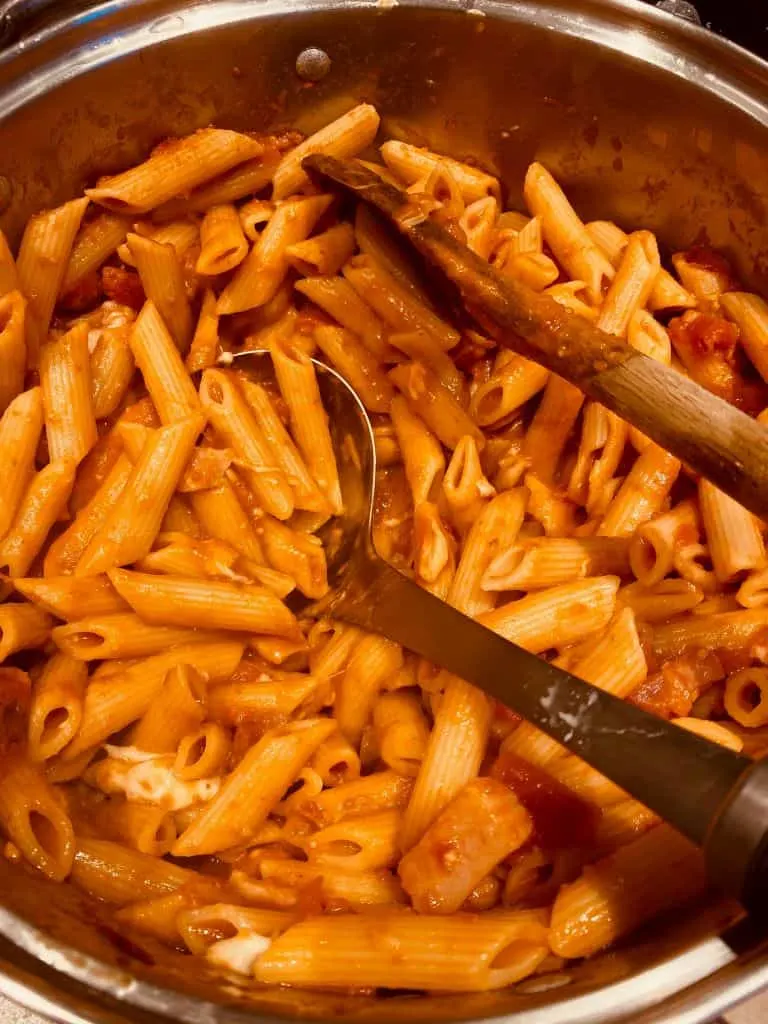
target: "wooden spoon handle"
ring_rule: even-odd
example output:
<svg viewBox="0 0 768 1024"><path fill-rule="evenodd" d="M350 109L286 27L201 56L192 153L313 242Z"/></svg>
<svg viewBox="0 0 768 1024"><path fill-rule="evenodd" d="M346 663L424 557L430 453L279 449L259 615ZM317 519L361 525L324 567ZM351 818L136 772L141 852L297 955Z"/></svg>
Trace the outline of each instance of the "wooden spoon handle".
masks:
<svg viewBox="0 0 768 1024"><path fill-rule="evenodd" d="M623 363L595 376L583 390L631 423L756 515L764 517L768 514L768 431L764 426L720 398L711 394L681 373L636 351Z"/></svg>
<svg viewBox="0 0 768 1024"><path fill-rule="evenodd" d="M314 154L303 161L306 169L336 182L379 209L450 282L470 314L498 341L563 377L639 429L758 516L768 516L768 429L682 374L630 348L624 340L604 333L588 320L562 307L552 298L505 277L448 232L441 224L419 213L418 202L359 163Z"/></svg>

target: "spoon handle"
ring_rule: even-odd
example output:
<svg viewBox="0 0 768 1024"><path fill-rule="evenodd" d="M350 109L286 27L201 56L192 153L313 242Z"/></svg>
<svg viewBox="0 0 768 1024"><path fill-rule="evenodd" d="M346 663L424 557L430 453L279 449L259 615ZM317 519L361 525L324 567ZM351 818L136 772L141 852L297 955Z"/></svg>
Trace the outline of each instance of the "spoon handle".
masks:
<svg viewBox="0 0 768 1024"><path fill-rule="evenodd" d="M732 895L740 895L749 865L734 866L719 818L725 809L729 834L747 829L756 856L760 845L753 833L768 834L768 813L754 818L755 800L768 803L768 778L753 779L754 762L646 712L538 658L451 607L379 559L369 555L353 587L336 596L326 612L395 641L482 689L568 748L701 846L714 836L718 864L730 858L727 875Z"/></svg>

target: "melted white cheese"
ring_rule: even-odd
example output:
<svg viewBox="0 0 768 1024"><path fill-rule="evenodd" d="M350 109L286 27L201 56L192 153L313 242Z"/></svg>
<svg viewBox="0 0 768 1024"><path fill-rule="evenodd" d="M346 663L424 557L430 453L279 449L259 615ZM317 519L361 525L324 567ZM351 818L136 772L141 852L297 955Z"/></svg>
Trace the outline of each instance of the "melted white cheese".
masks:
<svg viewBox="0 0 768 1024"><path fill-rule="evenodd" d="M189 781L179 779L173 771L167 755L146 752L134 747L125 747L106 745L105 749L112 759L133 764L131 768L113 780L116 789L123 792L128 801L157 804L174 811L183 809L196 804L210 801L219 791L221 781L219 777Z"/></svg>
<svg viewBox="0 0 768 1024"><path fill-rule="evenodd" d="M208 950L206 956L209 961L219 966L241 974L250 975L259 956L265 952L271 944L271 940L259 934L245 932L232 938L222 940L213 944Z"/></svg>

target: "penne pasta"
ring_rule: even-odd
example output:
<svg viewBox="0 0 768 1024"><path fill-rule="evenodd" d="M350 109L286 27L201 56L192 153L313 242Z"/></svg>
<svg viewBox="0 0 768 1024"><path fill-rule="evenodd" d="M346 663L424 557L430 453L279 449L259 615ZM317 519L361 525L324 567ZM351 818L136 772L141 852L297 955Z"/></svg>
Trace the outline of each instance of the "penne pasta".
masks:
<svg viewBox="0 0 768 1024"><path fill-rule="evenodd" d="M183 215L203 212L213 205L235 202L260 191L268 185L280 159L280 149L271 143L264 146L260 143L262 151L259 155L235 165L229 170L216 176L209 181L193 189L188 196L178 195L163 204L160 208L155 210L153 216L156 221L164 222Z"/></svg>
<svg viewBox="0 0 768 1024"><path fill-rule="evenodd" d="M339 327L326 326L315 328L314 337L321 351L327 359L352 386L369 412L387 413L395 394L395 390L383 368L377 360L353 334Z"/></svg>
<svg viewBox="0 0 768 1024"><path fill-rule="evenodd" d="M90 500L78 512L73 521L49 546L43 563L45 577L56 577L73 573L83 553L93 538L104 524L121 496L132 473L131 461L124 455L120 455ZM85 587L79 592L85 600Z"/></svg>
<svg viewBox="0 0 768 1024"><path fill-rule="evenodd" d="M129 610L129 606L116 592L106 576L83 578L71 576L53 576L45 578L14 579L14 585L16 590L35 605L53 616L69 621L85 616L97 616L118 614Z"/></svg>
<svg viewBox="0 0 768 1024"><path fill-rule="evenodd" d="M253 381L241 379L240 384L247 403L256 419L277 464L287 478L293 491L296 508L317 512L324 512L328 510L327 502L321 494L293 440L284 425L276 410L275 405L265 388Z"/></svg>
<svg viewBox="0 0 768 1024"><path fill-rule="evenodd" d="M246 161L260 157L264 150L262 144L246 135L209 127L183 139L172 140L158 147L146 162L131 169L100 181L96 187L85 192L89 198L114 212L127 215L146 213L178 195L186 193Z"/></svg>
<svg viewBox="0 0 768 1024"><path fill-rule="evenodd" d="M745 572L762 568L765 564L766 556L760 526L753 515L706 480L701 480L699 486L699 504L703 526L715 574L720 583L725 583Z"/></svg>
<svg viewBox="0 0 768 1024"><path fill-rule="evenodd" d="M124 400L133 379L135 364L129 341L130 327L125 325L104 331L97 343L91 356L91 383L92 403L94 415L97 420L112 416Z"/></svg>
<svg viewBox="0 0 768 1024"><path fill-rule="evenodd" d="M9 293L18 289L18 276L15 261L6 237L0 228L0 297L3 297Z"/></svg>
<svg viewBox="0 0 768 1024"><path fill-rule="evenodd" d="M522 487L498 495L483 507L469 531L465 540L460 559L447 596L448 602L466 614L476 616L493 608L496 600L483 584L488 568L499 551L504 551L514 544L524 519L528 494Z"/></svg>
<svg viewBox="0 0 768 1024"><path fill-rule="evenodd" d="M232 680L212 688L208 696L208 715L215 723L230 727L246 722L265 722L286 720L313 697L321 683L315 676L296 673L294 678L284 676L277 680L270 679L268 675L263 679L241 678L236 677Z"/></svg>
<svg viewBox="0 0 768 1024"><path fill-rule="evenodd" d="M614 537L627 536L659 512L677 478L681 463L673 456L652 444L642 452L608 507L597 531L599 536Z"/></svg>
<svg viewBox="0 0 768 1024"><path fill-rule="evenodd" d="M58 799L55 791L38 769L22 756L10 756L3 758L2 771L3 784L0 788L0 827L29 863L49 879L62 881L71 873L75 851L75 840L71 821Z"/></svg>
<svg viewBox="0 0 768 1024"><path fill-rule="evenodd" d="M550 941L552 950L558 955L569 958L585 956L595 952L664 909L685 902L704 888L704 869L700 853L686 840L668 826L662 824L589 868L578 880L560 890L553 907Z"/></svg>
<svg viewBox="0 0 768 1024"><path fill-rule="evenodd" d="M735 734L725 726L715 722L693 717L683 717L673 719L674 724L690 732L694 733L737 753L741 752L744 744L740 737Z"/></svg>
<svg viewBox="0 0 768 1024"><path fill-rule="evenodd" d="M697 299L679 283L675 277L662 267L656 278L648 303L649 309L656 311L671 309L684 309L696 307ZM592 240L608 257L614 266L618 265L629 238L617 225L611 222L597 221L585 225Z"/></svg>
<svg viewBox="0 0 768 1024"><path fill-rule="evenodd" d="M331 196L320 195L287 200L277 208L248 255L239 266L234 276L219 297L217 308L218 314L231 314L263 306L275 296L289 269L288 248L305 239L310 235L320 217L326 212L331 202Z"/></svg>
<svg viewBox="0 0 768 1024"><path fill-rule="evenodd" d="M373 727L380 758L388 767L402 775L415 776L424 758L429 736L429 727L421 702L413 693L398 691L380 695L373 708Z"/></svg>
<svg viewBox="0 0 768 1024"><path fill-rule="evenodd" d="M271 348L272 360L281 394L287 406L292 434L308 469L335 514L341 513L343 505L337 465L330 433L328 418L323 406L314 368L309 358L295 346L275 341Z"/></svg>
<svg viewBox="0 0 768 1024"><path fill-rule="evenodd" d="M730 287L730 278L726 269L699 262L694 257L693 249L688 252L672 254L672 263L683 286L695 297L698 308L707 312L719 312L721 295Z"/></svg>
<svg viewBox="0 0 768 1024"><path fill-rule="evenodd" d="M454 363L450 355L441 348L433 336L420 331L390 333L389 340L392 350L392 354L388 361L392 362L399 361L398 352L402 352L415 362L421 362L434 372L445 387L462 403L465 398L466 385L463 376Z"/></svg>
<svg viewBox="0 0 768 1024"><path fill-rule="evenodd" d="M75 478L76 464L71 458L62 458L51 462L34 476L23 498L12 526L0 545L0 566L12 577L22 577L26 574L40 552L52 527L65 511Z"/></svg>
<svg viewBox="0 0 768 1024"><path fill-rule="evenodd" d="M403 665L402 649L398 645L376 635L366 635L361 639L352 652L345 670L336 687L335 716L340 730L351 744L359 744L363 730L372 714L379 692L388 678L395 674Z"/></svg>
<svg viewBox="0 0 768 1024"><path fill-rule="evenodd" d="M56 627L50 636L58 647L72 657L83 661L145 657L168 649L179 644L224 642L227 636L220 632L148 625L139 616L128 613L78 619L66 625Z"/></svg>
<svg viewBox="0 0 768 1024"><path fill-rule="evenodd" d="M764 379L768 379L768 305L760 296L742 292L728 291L721 296L720 302L728 317L736 323L740 332L739 339L749 359Z"/></svg>
<svg viewBox="0 0 768 1024"><path fill-rule="evenodd" d="M0 297L0 415L5 411L13 399L17 397L23 388L27 359L26 324L26 301L20 292L14 289L4 292Z"/></svg>
<svg viewBox="0 0 768 1024"><path fill-rule="evenodd" d="M216 852L240 844L255 834L264 822L268 815L322 741L335 729L334 723L326 719L306 719L268 732L246 755L208 806L181 835L172 848L173 856L186 857Z"/></svg>
<svg viewBox="0 0 768 1024"><path fill-rule="evenodd" d="M757 728L768 723L768 669L761 667L749 667L732 673L726 680L724 695L725 709L729 716L740 725L750 728Z"/></svg>
<svg viewBox="0 0 768 1024"><path fill-rule="evenodd" d="M138 221L133 224L133 232L137 235L151 240L161 245L172 245L180 261L184 259L191 249L199 244L199 224L195 219L180 218L158 225L151 221ZM136 262L127 243L118 246L117 253L121 261L129 267L136 267Z"/></svg>
<svg viewBox="0 0 768 1024"><path fill-rule="evenodd" d="M160 689L144 714L130 732L130 744L139 750L163 753L175 753L186 736L198 729L206 717L207 701L207 681L190 665L179 663L170 668Z"/></svg>
<svg viewBox="0 0 768 1024"><path fill-rule="evenodd" d="M687 649L696 647L708 650L742 651L749 650L751 643L768 625L768 612L761 608L757 609L719 612L679 620L655 627L652 637L652 649L655 655L662 660L678 656Z"/></svg>
<svg viewBox="0 0 768 1024"><path fill-rule="evenodd" d="M110 580L117 591L144 621L153 625L230 630L297 638L298 626L295 617L271 591L261 586L209 580L199 580L118 570L108 572Z"/></svg>
<svg viewBox="0 0 768 1024"><path fill-rule="evenodd" d="M310 762L310 767L320 778L320 786L316 792L310 795L317 796L322 790L323 786L332 787L344 784L360 777L361 769L360 758L354 747L350 744L339 730L333 734L317 749ZM309 794L303 791L298 803L302 805Z"/></svg>
<svg viewBox="0 0 768 1024"><path fill-rule="evenodd" d="M28 752L31 760L37 762L45 761L59 754L78 731L82 718L83 702L87 679L87 665L63 652L59 652L48 661L34 685L29 715L28 738Z"/></svg>
<svg viewBox="0 0 768 1024"><path fill-rule="evenodd" d="M512 984L533 972L548 954L545 915L540 911L512 911L486 917L464 914L442 917L438 923L408 911L393 910L365 914L310 918L289 928L256 962L255 977L260 983L303 985L316 988L335 988L345 984L399 989L406 988L464 992L496 989Z"/></svg>
<svg viewBox="0 0 768 1024"><path fill-rule="evenodd" d="M230 732L213 722L207 722L195 731L180 738L173 766L174 773L180 780L200 780L218 776L224 772L231 754ZM152 720L162 729L161 711ZM151 713L152 706L146 717Z"/></svg>
<svg viewBox="0 0 768 1024"><path fill-rule="evenodd" d="M79 837L77 841L70 879L76 886L95 898L120 906L144 899L159 898L175 892L195 881L195 873L149 854L139 852L112 841Z"/></svg>
<svg viewBox="0 0 768 1024"><path fill-rule="evenodd" d="M93 271L98 270L125 240L130 228L131 223L129 218L106 212L101 212L82 227L76 237L69 256L60 290L60 296L66 296L74 291Z"/></svg>
<svg viewBox="0 0 768 1024"><path fill-rule="evenodd" d="M248 244L244 234L236 208L229 203L209 207L200 226L201 251L196 264L196 273L206 276L213 276L231 271L244 260L248 252Z"/></svg>
<svg viewBox="0 0 768 1024"><path fill-rule="evenodd" d="M258 535L263 544L267 561L273 568L289 577L294 585L307 597L318 599L325 596L328 592L326 557L322 545L314 535L294 530L274 519L263 517L257 529Z"/></svg>
<svg viewBox="0 0 768 1024"><path fill-rule="evenodd" d="M622 588L618 599L632 609L638 619L647 622L664 621L695 608L704 599L703 591L693 583L683 579L672 578L665 579L651 587L645 587L639 581Z"/></svg>
<svg viewBox="0 0 768 1024"><path fill-rule="evenodd" d="M607 626L614 612L619 581L616 576L603 576L563 585L504 604L480 616L481 622L508 640L536 653L572 643Z"/></svg>
<svg viewBox="0 0 768 1024"><path fill-rule="evenodd" d="M584 402L583 392L556 375L548 376L541 401L525 436L522 453L529 464L534 466L537 477L547 484L552 483L561 456Z"/></svg>
<svg viewBox="0 0 768 1024"><path fill-rule="evenodd" d="M368 254L356 255L344 265L342 272L344 277L361 298L390 329L401 332L423 332L433 336L443 350L451 349L459 340L459 333L436 315L432 309L399 284L398 280Z"/></svg>
<svg viewBox="0 0 768 1024"><path fill-rule="evenodd" d="M411 798L405 811L400 838L401 849L406 852L416 844L443 809L467 783L477 776L489 733L491 713L488 697L460 678L446 674L441 675L445 688L437 710L434 723L425 755L418 773Z"/></svg>
<svg viewBox="0 0 768 1024"><path fill-rule="evenodd" d="M256 242L262 229L274 213L275 203L268 200L256 198L244 203L238 210L238 215L244 234L249 241Z"/></svg>
<svg viewBox="0 0 768 1024"><path fill-rule="evenodd" d="M673 571L676 554L681 545L689 545L699 538L699 526L696 506L690 502L681 502L668 512L661 514L639 527L630 543L629 554L631 568L639 582L646 586L653 586Z"/></svg>
<svg viewBox="0 0 768 1024"><path fill-rule="evenodd" d="M440 444L419 416L412 412L405 398L396 395L391 402L390 413L401 453L406 475L415 506L436 497L436 490L440 483L445 469L445 459Z"/></svg>
<svg viewBox="0 0 768 1024"><path fill-rule="evenodd" d="M194 416L155 431L132 470L120 495L120 502L113 507L94 534L77 562L75 575L90 576L101 573L114 566L130 564L145 556L156 538L165 512L203 424L203 418Z"/></svg>
<svg viewBox="0 0 768 1024"><path fill-rule="evenodd" d="M88 332L86 324L78 324L58 340L47 343L40 353L40 376L47 442L51 460L67 459L80 463L96 442L98 436L93 404L88 343Z"/></svg>
<svg viewBox="0 0 768 1024"><path fill-rule="evenodd" d="M458 185L463 199L468 203L490 196L500 199L500 189L497 179L479 169L446 156L440 155L397 140L389 140L379 148L385 163L395 174L409 185L428 177L438 164L442 165Z"/></svg>
<svg viewBox="0 0 768 1024"><path fill-rule="evenodd" d="M273 177L273 197L278 201L308 185L308 177L301 164L305 156L319 152L339 158L351 157L364 150L373 142L379 127L379 116L375 108L369 104L360 104L318 131L284 156Z"/></svg>
<svg viewBox="0 0 768 1024"><path fill-rule="evenodd" d="M585 282L591 301L597 303L601 301L603 281L614 278L614 268L602 251L592 240L582 221L578 217L562 190L548 171L540 164L534 163L529 168L525 178L524 193L526 203L533 216L540 218L544 237L557 259L566 270L570 277Z"/></svg>
<svg viewBox="0 0 768 1024"><path fill-rule="evenodd" d="M534 538L507 548L489 566L482 580L483 589L493 591L535 590L566 583L581 578L606 574L629 575L629 545L624 538L595 538L567 539L549 538Z"/></svg>
<svg viewBox="0 0 768 1024"><path fill-rule="evenodd" d="M380 216L364 204L359 204L354 214L354 228L357 245L361 253L369 257L373 263L383 268L397 283L404 290L421 305L434 309L434 304L429 296L419 271L414 262L408 259L403 249L392 236L391 232ZM383 176L385 170L382 165L367 165ZM392 177L393 184L397 184L397 179Z"/></svg>
<svg viewBox="0 0 768 1024"><path fill-rule="evenodd" d="M204 371L200 387L200 398L204 409L217 433L231 446L243 464L245 477L264 511L282 520L288 519L294 510L293 492L267 440L234 377L224 371L211 369Z"/></svg>
<svg viewBox="0 0 768 1024"><path fill-rule="evenodd" d="M442 444L453 450L465 436L472 437L480 448L485 442L481 432L451 393L439 380L436 375L422 363L415 362L400 365L389 372L389 378L401 392L413 413L422 419Z"/></svg>
<svg viewBox="0 0 768 1024"><path fill-rule="evenodd" d="M660 270L660 260L656 238L648 231L638 231L629 236L612 280L602 303L597 325L604 332L618 336L626 335L632 317L648 303Z"/></svg>
<svg viewBox="0 0 768 1024"><path fill-rule="evenodd" d="M301 862L277 859L265 860L260 863L261 874L265 880L291 886L302 891L320 887L324 898L332 907L360 909L373 906L396 905L405 901L403 892L395 877L387 870L350 872L324 864L320 867Z"/></svg>
<svg viewBox="0 0 768 1024"><path fill-rule="evenodd" d="M143 237L134 233L128 233L127 244L138 271L145 294L164 324L178 350L183 354L189 349L194 330L191 308L187 296L181 263L172 245L159 243L150 238Z"/></svg>
<svg viewBox="0 0 768 1024"><path fill-rule="evenodd" d="M352 226L347 223L341 223L309 239L295 243L287 248L286 253L290 264L301 276L330 275L337 274L345 263L351 258L355 250L355 235Z"/></svg>
<svg viewBox="0 0 768 1024"><path fill-rule="evenodd" d="M92 822L100 836L122 843L130 849L157 857L161 857L168 853L177 835L177 830L173 815L164 807L135 804L114 799L108 799L99 804L93 813Z"/></svg>
<svg viewBox="0 0 768 1024"><path fill-rule="evenodd" d="M27 300L26 338L27 342L27 364L29 368L37 368L40 350L48 331L56 300L65 276L74 240L88 204L88 198L71 201L51 211L43 212L30 219L23 235L16 263L18 287Z"/></svg>
<svg viewBox="0 0 768 1024"><path fill-rule="evenodd" d="M87 751L103 743L112 735L141 718L145 713L160 690L169 670L176 665L188 665L210 681L226 679L234 670L243 654L243 645L235 642L197 644L180 646L137 662L111 677L92 680L86 689L80 728L64 752L65 760L72 761Z"/></svg>
<svg viewBox="0 0 768 1024"><path fill-rule="evenodd" d="M367 520L352 478L357 451L328 395L326 372L345 377L370 413L376 455L370 538L379 555L432 594L551 664L732 751L759 758L768 750L768 570L763 525L597 401L501 343L489 326L443 319L452 311L379 213L329 193L302 166L307 152L363 158L380 125L377 110L364 102L313 133L247 134L213 128L163 143L142 163L28 222L17 263L0 232L0 717L0 832L5 856L54 881L68 880L156 954L156 942L189 951L193 968L230 978L248 999L253 985L299 985L351 1002L358 991L491 992L529 978L523 993L558 984L566 961L592 955L652 917L703 891L702 857L643 805L563 745L465 681L375 632L328 618L353 519ZM586 225L544 166L530 165L523 190L531 215L501 208L499 181L478 166L394 139L382 145L383 163L358 162L408 194L414 218L433 219L514 284L545 294L633 350L657 360L689 373L755 413L768 366L768 305L744 290L725 258L701 244L673 257L680 281L661 266L656 235L600 220ZM273 377L237 354L269 351Z"/></svg>
<svg viewBox="0 0 768 1024"><path fill-rule="evenodd" d="M398 867L399 877L417 912L428 914L450 914L458 911L479 882L506 857L523 845L532 834L533 824L530 815L509 789L498 780L481 778L470 781L443 810L416 845L405 854ZM443 855L444 850L451 850L450 860Z"/></svg>
<svg viewBox="0 0 768 1024"><path fill-rule="evenodd" d="M137 365L142 374L147 389L162 423L166 425L175 423L197 413L200 407L200 401L172 337L167 328L160 311L150 299L144 306L129 335L129 344Z"/></svg>
<svg viewBox="0 0 768 1024"><path fill-rule="evenodd" d="M379 870L393 866L398 857L397 835L401 816L398 811L390 810L377 814L347 819L314 832L303 842L303 848L311 865L326 866L351 872Z"/></svg>
<svg viewBox="0 0 768 1024"><path fill-rule="evenodd" d="M189 374L215 366L220 349L219 330L219 318L216 307L217 303L216 296L212 289L207 288L204 294L199 317L188 354L184 363Z"/></svg>
<svg viewBox="0 0 768 1024"><path fill-rule="evenodd" d="M384 330L382 322L348 282L342 277L325 277L319 276L296 281L295 290L308 298L341 326L359 337L371 354L379 359L387 359L393 352L384 337Z"/></svg>
<svg viewBox="0 0 768 1024"><path fill-rule="evenodd" d="M318 795L300 800L298 806L299 813L318 826L326 826L347 818L353 818L386 810L403 808L407 804L413 788L413 779L388 771L382 771L329 788Z"/></svg>
<svg viewBox="0 0 768 1024"><path fill-rule="evenodd" d="M53 621L48 613L37 607L26 604L13 604L5 603L0 606L0 664L13 654L22 650L45 645L51 636Z"/></svg>
<svg viewBox="0 0 768 1024"><path fill-rule="evenodd" d="M217 487L193 492L189 496L193 511L208 535L227 544L238 553L259 565L264 561L263 550L250 521L228 478Z"/></svg>
<svg viewBox="0 0 768 1024"><path fill-rule="evenodd" d="M549 371L521 356L512 354L498 371L494 373L473 392L470 402L469 412L478 425L484 428L501 424L544 387L549 377Z"/></svg>

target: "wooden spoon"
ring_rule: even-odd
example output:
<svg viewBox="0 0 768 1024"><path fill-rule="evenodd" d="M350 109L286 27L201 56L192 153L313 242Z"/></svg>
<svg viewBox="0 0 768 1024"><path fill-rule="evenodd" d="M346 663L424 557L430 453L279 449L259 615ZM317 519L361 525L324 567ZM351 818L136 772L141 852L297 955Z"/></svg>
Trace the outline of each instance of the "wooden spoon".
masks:
<svg viewBox="0 0 768 1024"><path fill-rule="evenodd" d="M504 276L458 240L438 222L420 213L412 197L391 185L358 161L343 161L315 153L303 160L304 169L345 189L379 210L448 281L472 317L502 344L551 370L620 416L758 516L768 516L768 429L677 371L629 347L626 342L600 330L592 322L567 309L548 296Z"/></svg>

